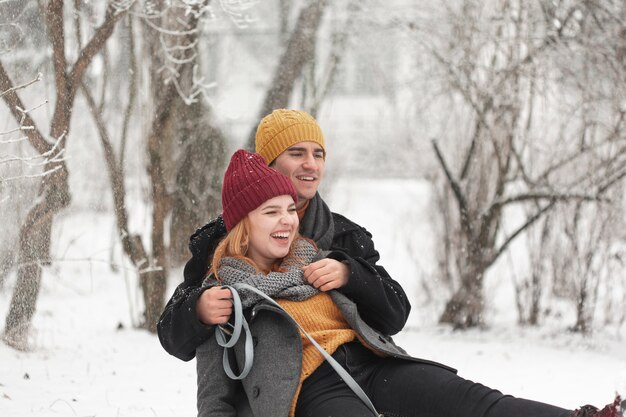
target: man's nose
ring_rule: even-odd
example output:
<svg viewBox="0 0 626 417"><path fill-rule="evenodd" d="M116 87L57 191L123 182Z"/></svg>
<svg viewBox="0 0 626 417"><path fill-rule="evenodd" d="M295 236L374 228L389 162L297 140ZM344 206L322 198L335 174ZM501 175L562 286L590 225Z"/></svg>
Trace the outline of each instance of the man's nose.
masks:
<svg viewBox="0 0 626 417"><path fill-rule="evenodd" d="M305 161L304 159L303 165L308 168L315 168L317 167L317 163L313 154L312 153L305 155Z"/></svg>

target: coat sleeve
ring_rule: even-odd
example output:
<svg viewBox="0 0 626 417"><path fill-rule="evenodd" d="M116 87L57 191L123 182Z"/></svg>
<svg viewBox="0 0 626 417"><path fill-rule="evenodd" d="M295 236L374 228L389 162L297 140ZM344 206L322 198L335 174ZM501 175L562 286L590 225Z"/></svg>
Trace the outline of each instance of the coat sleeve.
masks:
<svg viewBox="0 0 626 417"><path fill-rule="evenodd" d="M391 278L383 266L377 264L380 258L379 253L375 248L372 236L368 231L352 222L347 221L352 227L343 226L343 233L336 237L333 249L328 255L328 257L345 263L349 266L350 272L348 283L338 290L355 302L360 316L368 325L385 335L392 335L397 333L404 327L410 312L411 306L404 291L399 283Z"/></svg>
<svg viewBox="0 0 626 417"><path fill-rule="evenodd" d="M225 228L222 221L218 218L197 231L190 239L190 249L192 256L185 266L184 271L184 281L178 285L162 313L157 325L158 336L162 346L170 354L184 361L189 361L195 357L197 347L209 338L213 333L213 326L207 326L200 322L196 313L196 305L201 294L205 289L201 285L208 269L209 260L219 242L225 234Z"/></svg>

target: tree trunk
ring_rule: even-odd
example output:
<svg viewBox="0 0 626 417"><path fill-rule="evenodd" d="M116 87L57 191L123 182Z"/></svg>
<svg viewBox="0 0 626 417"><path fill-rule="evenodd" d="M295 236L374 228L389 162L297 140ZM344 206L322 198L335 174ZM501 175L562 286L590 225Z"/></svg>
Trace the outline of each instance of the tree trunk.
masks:
<svg viewBox="0 0 626 417"><path fill-rule="evenodd" d="M159 27L168 29L165 31L155 30L150 26L144 25L145 30L144 36L149 54L151 94L155 106L147 142L149 159L147 168L152 188L152 225L151 254L148 267L139 271L140 283L142 289L145 309L143 327L156 333L156 325L163 308L169 264L169 249L166 245L165 236L165 227L166 219L172 207L172 196L175 192L168 190L168 184L178 188L176 181L176 161L181 153L179 148L186 148L188 139L180 135L193 131L195 136L203 134L200 130L206 124L198 125L207 115L201 112L206 108L202 106L203 95L200 86L194 84L194 67L198 65L196 52L198 37L198 13L183 14L185 10L172 8L157 18ZM174 234L174 238L178 247L182 246L180 234ZM183 122L190 112L192 116L190 121ZM191 222L187 218L178 220L189 224ZM185 229L194 227L198 223L191 223ZM185 123L191 124L184 130ZM173 259L179 259L180 255L176 255ZM197 7L204 6L198 2ZM188 234L183 241L187 242ZM166 2L160 2L163 7ZM195 142L193 138L189 142Z"/></svg>
<svg viewBox="0 0 626 417"><path fill-rule="evenodd" d="M68 205L70 200L67 179L67 170L64 161L47 162L44 171L51 174L42 176L36 203L29 211L20 229L17 264L18 264L17 280L6 319L3 338L9 345L22 350L27 348L28 330L35 311L41 280L41 265L49 262L50 235L54 216L61 210ZM12 81L0 62L0 89L2 96L18 124L34 127L25 131L31 145L42 155L48 155L48 161L54 158L52 146L46 141L29 114L19 110L26 108L17 94ZM63 145L59 143L56 155L61 151Z"/></svg>
<svg viewBox="0 0 626 417"><path fill-rule="evenodd" d="M462 281L460 286L446 304L444 311L439 319L441 323L451 324L456 329L465 329L479 326L483 324L484 299L483 292L483 277L484 271L477 271L470 269L468 273L464 274L461 278Z"/></svg>
<svg viewBox="0 0 626 417"><path fill-rule="evenodd" d="M540 319L540 314L541 296L543 291L542 284L542 274L538 273L533 273L531 283L531 303L529 315L528 319L528 323L532 326L538 326Z"/></svg>
<svg viewBox="0 0 626 417"><path fill-rule="evenodd" d="M301 11L296 25L290 37L285 51L278 64L260 111L258 120L270 113L275 109L287 107L294 88L295 83L302 73L303 69L307 63L314 58L317 34L322 18L324 10L327 4L326 0L313 1ZM255 149L256 126L251 131L246 144L247 149Z"/></svg>
<svg viewBox="0 0 626 417"><path fill-rule="evenodd" d="M548 244L552 227L552 219L550 215L547 215L541 230L539 245L539 250L535 258L534 264L531 269L532 273L530 292L531 290L531 305L528 320L528 324L535 326L539 325L540 321L541 303L542 293L543 295L544 277L547 275L545 259L544 258L547 251Z"/></svg>
<svg viewBox="0 0 626 417"><path fill-rule="evenodd" d="M84 83L81 83L81 87L91 113L94 118L103 148L104 155L112 191L117 231L122 243L122 247L125 253L139 272L140 280L143 275L150 273L142 271L149 271L150 265L149 259L140 235L131 233L128 227L128 214L126 209L123 167L122 158L120 158L120 163L118 163L116 157L105 122L102 118L100 111L97 107L92 95ZM144 316L144 323L141 324L147 323Z"/></svg>
<svg viewBox="0 0 626 417"><path fill-rule="evenodd" d="M172 82L163 89L163 94L159 96L147 142L149 156L147 169L151 182L152 220L151 239L151 254L147 267L139 271L140 284L142 289L145 309L143 327L154 333L156 332L156 325L164 306L164 301L168 267L164 235L165 227L165 221L169 208L169 197L167 193L164 164L164 138L171 130L172 118L172 111L170 103L178 97L175 87Z"/></svg>
<svg viewBox="0 0 626 417"><path fill-rule="evenodd" d="M9 345L17 349L24 350L28 349L28 331L36 309L36 305L40 288L43 264L49 264L50 258L51 231L54 218L62 209L69 205L70 199L66 168L63 163L60 168L51 175L42 179L39 202L30 210L25 221L20 230L17 280L6 319L3 338Z"/></svg>
<svg viewBox="0 0 626 417"><path fill-rule="evenodd" d="M63 1L51 0L45 10L47 22L48 37L51 43L56 95L55 106L50 129L50 136L58 141L54 146L47 142L29 115L21 110L26 108L16 94L11 81L0 62L0 90L4 92L2 96L19 125L33 126L26 133L30 143L40 154L47 155L48 161L45 166L39 192L39 198L28 214L20 230L20 238L17 281L7 316L3 338L10 345L19 349L26 349L28 345L28 332L35 310L41 282L42 265L50 263L51 230L55 216L70 203L70 196L67 167L64 160L59 157L63 150L69 133L71 116L77 87L84 73L95 55L103 46L112 33L116 23L126 12L107 7L104 22L96 30L90 41L79 52L76 62L70 67L66 60L66 49L64 33Z"/></svg>
<svg viewBox="0 0 626 417"><path fill-rule="evenodd" d="M221 131L210 123L210 111L201 100L184 108L185 114L178 117L181 125L176 131L177 141L181 146L182 150L177 162L177 169L175 182L176 186L171 199L170 245L169 252L171 265L179 265L188 260L190 255L188 248L189 238L194 231L219 214L221 210L221 187L222 177L227 160L226 153L226 140Z"/></svg>
<svg viewBox="0 0 626 417"><path fill-rule="evenodd" d="M582 285L580 290L577 294L578 298L576 304L576 322L571 330L577 332L584 334L588 334L591 329L591 314L589 314L589 303L590 299L589 294L587 287L587 280L583 278Z"/></svg>

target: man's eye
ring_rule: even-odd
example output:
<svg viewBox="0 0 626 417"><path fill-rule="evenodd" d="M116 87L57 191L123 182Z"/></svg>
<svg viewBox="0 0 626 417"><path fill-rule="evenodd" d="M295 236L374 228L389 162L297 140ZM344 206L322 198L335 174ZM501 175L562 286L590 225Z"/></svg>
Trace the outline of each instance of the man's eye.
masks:
<svg viewBox="0 0 626 417"><path fill-rule="evenodd" d="M322 159L324 158L324 154L322 153L315 153L314 156L316 159Z"/></svg>
<svg viewBox="0 0 626 417"><path fill-rule="evenodd" d="M274 210L270 211L266 211L265 214L268 215L272 215L276 214L276 211L272 211Z"/></svg>
<svg viewBox="0 0 626 417"><path fill-rule="evenodd" d="M288 207L288 212L291 213L295 213L297 211L295 207L290 207L289 209Z"/></svg>
<svg viewBox="0 0 626 417"><path fill-rule="evenodd" d="M293 157L298 157L302 156L302 153L300 152L293 152L289 154Z"/></svg>

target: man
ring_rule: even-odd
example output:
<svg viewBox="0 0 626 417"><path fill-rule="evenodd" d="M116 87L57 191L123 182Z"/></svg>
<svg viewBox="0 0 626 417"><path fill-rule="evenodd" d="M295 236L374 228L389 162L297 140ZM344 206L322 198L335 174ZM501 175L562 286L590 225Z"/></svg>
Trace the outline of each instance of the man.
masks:
<svg viewBox="0 0 626 417"><path fill-rule="evenodd" d="M333 257L319 260L304 268L304 277L312 285L322 291L337 289L349 298L367 298L371 302L359 304L359 314L368 324L384 334L393 335L403 328L410 310L410 305L400 285L390 277L384 268L375 263L380 259L368 231L343 216L331 212L317 191L323 177L325 165L325 146L323 133L314 118L304 111L279 109L262 119L256 132L256 152L262 156L268 165L287 176L293 183L298 195L297 209L300 220L300 233L314 241L321 250L333 251ZM189 245L192 256L184 268L184 280L177 288L166 306L157 326L160 342L167 352L185 361L191 360L195 355L196 348L213 334L214 326L228 321L232 312L229 290L216 287L210 289L202 288L202 281L206 277L216 246L227 232L221 216L206 225L191 236ZM381 318L380 311L390 311L389 305L395 313L394 317Z"/></svg>

